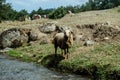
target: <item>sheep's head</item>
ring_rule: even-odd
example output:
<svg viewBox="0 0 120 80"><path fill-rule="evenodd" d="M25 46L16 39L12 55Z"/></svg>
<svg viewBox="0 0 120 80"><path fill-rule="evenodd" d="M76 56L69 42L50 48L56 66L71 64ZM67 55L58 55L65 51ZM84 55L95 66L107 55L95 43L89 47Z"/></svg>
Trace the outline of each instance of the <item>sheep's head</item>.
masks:
<svg viewBox="0 0 120 80"><path fill-rule="evenodd" d="M70 42L68 41L73 40L73 32L70 30L65 30L64 33L65 41Z"/></svg>
<svg viewBox="0 0 120 80"><path fill-rule="evenodd" d="M69 38L67 37L70 37L72 35L72 31L70 30L66 30L64 31L65 37Z"/></svg>

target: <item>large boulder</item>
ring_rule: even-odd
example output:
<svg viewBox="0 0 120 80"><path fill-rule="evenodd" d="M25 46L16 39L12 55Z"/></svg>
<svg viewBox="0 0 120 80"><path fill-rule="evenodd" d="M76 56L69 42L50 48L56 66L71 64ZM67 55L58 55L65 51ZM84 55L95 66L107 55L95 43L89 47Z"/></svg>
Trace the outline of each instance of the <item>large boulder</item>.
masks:
<svg viewBox="0 0 120 80"><path fill-rule="evenodd" d="M28 41L28 37L25 33L24 35L24 32L21 32L21 30L17 28L11 28L13 29L9 29L1 33L0 38L0 48L13 47L21 46L23 42L27 42Z"/></svg>
<svg viewBox="0 0 120 80"><path fill-rule="evenodd" d="M46 44L50 43L50 37L48 37L48 35L43 33L39 33L38 36L39 45L40 44Z"/></svg>
<svg viewBox="0 0 120 80"><path fill-rule="evenodd" d="M51 42L48 36L43 36L42 38L41 36L40 43L41 44L47 44Z"/></svg>
<svg viewBox="0 0 120 80"><path fill-rule="evenodd" d="M37 40L34 42L32 41L28 44L30 45L34 45L36 43L42 45L43 44L47 44L51 42L50 37L48 37L48 35L44 33L39 32L37 36Z"/></svg>
<svg viewBox="0 0 120 80"><path fill-rule="evenodd" d="M31 41L34 41L38 39L38 34L34 31L32 29L24 28L12 28L10 29L9 29L5 31L0 34L0 48L2 49L3 48L10 47L15 48L23 45Z"/></svg>
<svg viewBox="0 0 120 80"><path fill-rule="evenodd" d="M40 32L39 32L35 30L31 30L28 35L29 37L29 41L34 41L38 40L38 37Z"/></svg>

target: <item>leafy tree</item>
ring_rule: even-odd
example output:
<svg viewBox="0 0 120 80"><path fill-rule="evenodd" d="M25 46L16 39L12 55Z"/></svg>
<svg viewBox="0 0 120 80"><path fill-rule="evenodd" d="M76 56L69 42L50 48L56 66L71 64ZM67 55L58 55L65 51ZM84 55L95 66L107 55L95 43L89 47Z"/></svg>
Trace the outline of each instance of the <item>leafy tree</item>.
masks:
<svg viewBox="0 0 120 80"><path fill-rule="evenodd" d="M70 6L65 7L65 9L67 12L70 11L74 13L75 11L76 13L75 7L74 7L70 5Z"/></svg>
<svg viewBox="0 0 120 80"><path fill-rule="evenodd" d="M32 16L35 14L37 14L37 11L33 10L29 15L31 18L32 20Z"/></svg>
<svg viewBox="0 0 120 80"><path fill-rule="evenodd" d="M2 20L6 20L10 17L8 15L9 13L12 9L10 5L11 4L5 3L5 0L0 0L0 22Z"/></svg>
<svg viewBox="0 0 120 80"><path fill-rule="evenodd" d="M80 12L86 11L85 5L83 4L80 9Z"/></svg>
<svg viewBox="0 0 120 80"><path fill-rule="evenodd" d="M44 10L40 7L37 11L38 14L43 15L44 14Z"/></svg>
<svg viewBox="0 0 120 80"><path fill-rule="evenodd" d="M22 16L23 18L27 15L29 15L27 11L24 9L22 11L21 9L18 13L17 11L16 18L16 20L19 20Z"/></svg>
<svg viewBox="0 0 120 80"><path fill-rule="evenodd" d="M0 21L5 20L15 20L17 16L15 15L17 15L17 11L16 11L12 9L11 4L7 3L6 4L6 0L0 0Z"/></svg>
<svg viewBox="0 0 120 80"><path fill-rule="evenodd" d="M64 7L60 7L58 8L54 10L52 10L54 11L49 14L49 18L54 19L63 18L61 17L65 16L67 12L66 11Z"/></svg>
<svg viewBox="0 0 120 80"><path fill-rule="evenodd" d="M81 11L81 6L79 5L75 6L74 5L74 10L75 8L74 13L82 12Z"/></svg>
<svg viewBox="0 0 120 80"><path fill-rule="evenodd" d="M12 9L9 9L8 13L7 11L7 15L6 19L9 20L16 20L17 18L17 14L18 12Z"/></svg>
<svg viewBox="0 0 120 80"><path fill-rule="evenodd" d="M119 5L120 5L120 0L93 0L93 4L92 4L94 7L94 9L92 8L94 10L98 10L107 9L111 8L116 7Z"/></svg>

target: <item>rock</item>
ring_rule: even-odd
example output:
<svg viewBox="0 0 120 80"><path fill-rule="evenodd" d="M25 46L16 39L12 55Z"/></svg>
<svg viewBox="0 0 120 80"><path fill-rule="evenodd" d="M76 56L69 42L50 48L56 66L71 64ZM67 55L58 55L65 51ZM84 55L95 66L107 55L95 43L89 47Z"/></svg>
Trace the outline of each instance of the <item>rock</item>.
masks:
<svg viewBox="0 0 120 80"><path fill-rule="evenodd" d="M0 53L5 53L11 50L14 50L11 48L6 47L5 49L1 50L0 49Z"/></svg>
<svg viewBox="0 0 120 80"><path fill-rule="evenodd" d="M56 25L53 23L47 23L45 24L39 28L41 32L46 33L50 33L56 30Z"/></svg>
<svg viewBox="0 0 120 80"><path fill-rule="evenodd" d="M109 37L104 37L104 40L109 40Z"/></svg>
<svg viewBox="0 0 120 80"><path fill-rule="evenodd" d="M105 37L101 40L104 41L109 41L111 39L109 37Z"/></svg>
<svg viewBox="0 0 120 80"><path fill-rule="evenodd" d="M34 30L31 30L29 34L29 37L30 41L36 41L38 39L38 35L39 33Z"/></svg>
<svg viewBox="0 0 120 80"><path fill-rule="evenodd" d="M84 44L84 46L90 46L94 45L94 41L90 40L86 40Z"/></svg>
<svg viewBox="0 0 120 80"><path fill-rule="evenodd" d="M9 29L1 33L0 38L0 48L13 47L19 46L23 44L21 43L28 40L28 37L25 35L21 35L22 33L19 29L15 28L11 28L13 29Z"/></svg>
<svg viewBox="0 0 120 80"><path fill-rule="evenodd" d="M5 31L0 34L0 48L2 49L3 48L10 47L15 48L23 45L31 41L34 41L38 39L38 33L36 33L36 31L31 30L33 29L21 28L12 28L10 29L9 29Z"/></svg>
<svg viewBox="0 0 120 80"><path fill-rule="evenodd" d="M56 26L56 31L59 32L64 32L64 31L69 29L70 30L72 31L72 28L65 26Z"/></svg>
<svg viewBox="0 0 120 80"><path fill-rule="evenodd" d="M47 34L41 33L41 31L38 35L37 39L39 40L43 37L47 37Z"/></svg>
<svg viewBox="0 0 120 80"><path fill-rule="evenodd" d="M40 44L46 44L50 43L50 39L46 36L42 36L44 37L41 37L40 42Z"/></svg>
<svg viewBox="0 0 120 80"><path fill-rule="evenodd" d="M76 39L79 40L81 40L83 38L83 34L82 33L78 35L76 35Z"/></svg>
<svg viewBox="0 0 120 80"><path fill-rule="evenodd" d="M40 33L42 32L38 33L38 35L37 39L39 44L46 44L50 43L50 37L48 37L48 35L44 33Z"/></svg>

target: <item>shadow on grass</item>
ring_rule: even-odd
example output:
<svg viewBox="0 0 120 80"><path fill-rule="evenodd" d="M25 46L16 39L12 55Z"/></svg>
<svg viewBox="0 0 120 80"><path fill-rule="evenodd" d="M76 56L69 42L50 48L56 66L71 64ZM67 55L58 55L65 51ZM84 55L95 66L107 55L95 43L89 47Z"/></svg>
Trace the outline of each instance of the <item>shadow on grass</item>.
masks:
<svg viewBox="0 0 120 80"><path fill-rule="evenodd" d="M52 67L57 67L60 61L64 59L64 57L63 56L59 54L55 55L56 54L53 54L45 56L41 61L41 64L45 66L45 67L52 68L50 67L54 68Z"/></svg>

